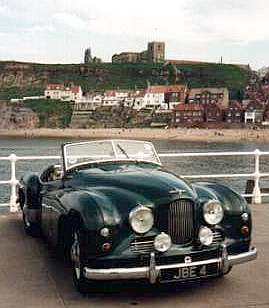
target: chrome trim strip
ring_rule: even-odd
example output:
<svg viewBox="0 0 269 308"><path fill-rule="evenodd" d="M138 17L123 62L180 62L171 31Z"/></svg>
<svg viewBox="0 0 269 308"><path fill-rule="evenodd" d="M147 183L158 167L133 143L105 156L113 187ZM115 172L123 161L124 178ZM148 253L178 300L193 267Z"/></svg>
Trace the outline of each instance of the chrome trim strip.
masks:
<svg viewBox="0 0 269 308"><path fill-rule="evenodd" d="M249 252L242 253L237 255L228 255L228 262L230 266L232 266L248 262L256 259L258 254L257 251L258 250L254 247L253 246Z"/></svg>
<svg viewBox="0 0 269 308"><path fill-rule="evenodd" d="M250 251L236 255L226 255L226 247L224 246L220 257L207 260L200 261L188 263L179 263L167 265L156 265L155 261L155 257L154 253L150 255L150 266L131 268L120 268L98 269L94 269L85 267L83 271L85 278L93 280L105 280L138 279L149 279L151 283L155 283L159 274L160 270L186 267L195 266L205 265L207 264L218 263L221 273L228 268L226 266L231 266L247 262L256 259L257 255L257 249L253 247Z"/></svg>

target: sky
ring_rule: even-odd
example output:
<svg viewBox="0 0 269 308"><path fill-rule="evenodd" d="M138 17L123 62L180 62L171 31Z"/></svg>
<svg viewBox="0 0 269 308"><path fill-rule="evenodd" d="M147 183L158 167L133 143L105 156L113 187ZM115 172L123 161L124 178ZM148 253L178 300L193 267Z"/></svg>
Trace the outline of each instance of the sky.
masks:
<svg viewBox="0 0 269 308"><path fill-rule="evenodd" d="M155 0L54 0L0 0L0 60L11 60L47 63L83 63L84 48L91 47L93 56L101 57L103 61L110 61L113 54L125 51L145 51L148 41L166 41L166 59L203 60L201 61L219 62L222 55L224 63L236 63L249 64L255 69L265 66L269 66L269 28L268 24L269 8L269 0Z"/></svg>

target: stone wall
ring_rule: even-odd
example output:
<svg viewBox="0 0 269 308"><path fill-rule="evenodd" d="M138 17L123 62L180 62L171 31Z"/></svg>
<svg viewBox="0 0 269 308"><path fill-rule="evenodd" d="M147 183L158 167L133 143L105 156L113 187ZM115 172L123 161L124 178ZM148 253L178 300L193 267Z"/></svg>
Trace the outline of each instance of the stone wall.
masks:
<svg viewBox="0 0 269 308"><path fill-rule="evenodd" d="M121 128L142 127L146 127L150 126L152 119L152 112L148 110L137 111L127 107L99 107L95 111L81 112L74 112L72 116L70 127L75 128Z"/></svg>

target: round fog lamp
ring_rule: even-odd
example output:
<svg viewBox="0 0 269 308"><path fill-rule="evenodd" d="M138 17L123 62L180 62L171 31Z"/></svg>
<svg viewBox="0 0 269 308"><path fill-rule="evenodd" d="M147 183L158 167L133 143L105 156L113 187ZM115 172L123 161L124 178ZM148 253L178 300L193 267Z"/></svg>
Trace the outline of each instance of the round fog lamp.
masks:
<svg viewBox="0 0 269 308"><path fill-rule="evenodd" d="M100 234L104 237L108 237L110 233L109 229L105 227L100 230Z"/></svg>
<svg viewBox="0 0 269 308"><path fill-rule="evenodd" d="M201 243L202 244L206 246L208 246L212 244L213 240L213 232L207 227L201 227L199 233L199 239Z"/></svg>
<svg viewBox="0 0 269 308"><path fill-rule="evenodd" d="M172 243L171 240L170 236L167 234L162 232L162 233L156 236L154 242L154 246L156 250L160 252L164 252L168 250L171 246Z"/></svg>

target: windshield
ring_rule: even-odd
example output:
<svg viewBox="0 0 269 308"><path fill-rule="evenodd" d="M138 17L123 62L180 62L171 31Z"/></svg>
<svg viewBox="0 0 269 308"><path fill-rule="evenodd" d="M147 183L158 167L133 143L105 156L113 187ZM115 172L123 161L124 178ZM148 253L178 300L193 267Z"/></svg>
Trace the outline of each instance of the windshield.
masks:
<svg viewBox="0 0 269 308"><path fill-rule="evenodd" d="M64 145L63 150L65 169L67 170L75 166L78 166L82 164L93 162L98 162L116 160L135 160L151 162L157 164L161 164L158 156L152 143L148 142L141 141L125 140L104 140L102 141L96 141L84 142L72 143Z"/></svg>

